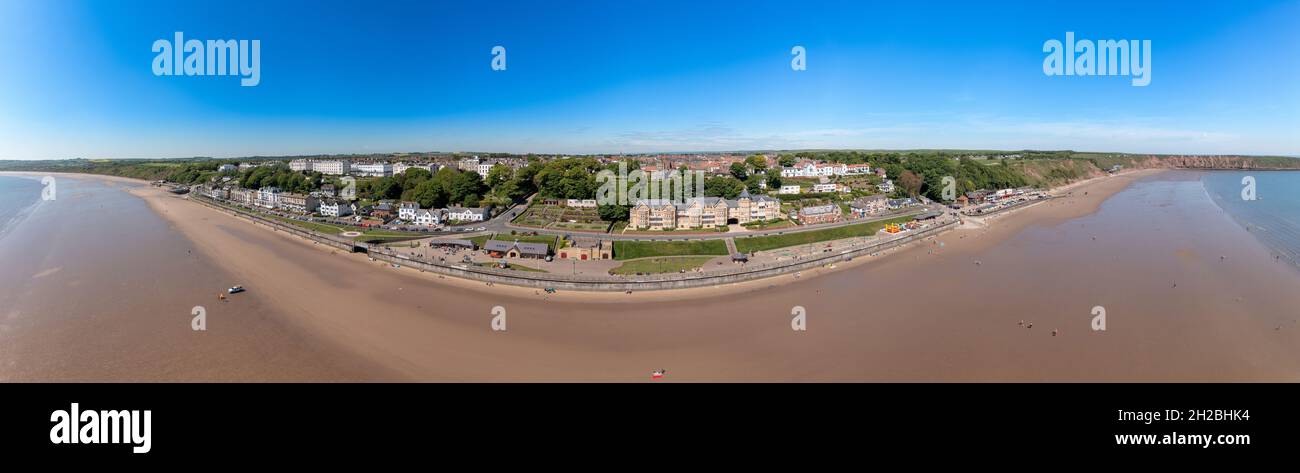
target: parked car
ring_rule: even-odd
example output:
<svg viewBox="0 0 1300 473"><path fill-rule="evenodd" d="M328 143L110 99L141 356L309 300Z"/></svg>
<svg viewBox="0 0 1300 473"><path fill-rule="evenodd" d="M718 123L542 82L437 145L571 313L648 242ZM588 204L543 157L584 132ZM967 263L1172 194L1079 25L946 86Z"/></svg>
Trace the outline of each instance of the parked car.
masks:
<svg viewBox="0 0 1300 473"><path fill-rule="evenodd" d="M230 294L234 294L243 292L246 290L241 286L243 285L237 285L228 289L228 293Z"/></svg>

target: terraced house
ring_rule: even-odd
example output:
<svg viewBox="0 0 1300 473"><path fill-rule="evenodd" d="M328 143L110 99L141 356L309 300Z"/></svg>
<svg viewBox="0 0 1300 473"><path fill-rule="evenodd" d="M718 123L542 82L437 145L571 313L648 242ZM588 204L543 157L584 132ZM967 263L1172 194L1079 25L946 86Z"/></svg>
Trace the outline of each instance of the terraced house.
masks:
<svg viewBox="0 0 1300 473"><path fill-rule="evenodd" d="M712 228L734 223L742 224L757 221L778 219L782 217L779 200L764 196L752 196L745 190L734 200L729 200L718 197L700 197L688 199L682 204L663 199L648 199L638 201L630 212L629 225L634 228L655 230Z"/></svg>
<svg viewBox="0 0 1300 473"><path fill-rule="evenodd" d="M293 213L306 214L315 212L319 206L319 202L316 197L308 195L287 193L283 193L278 196L277 208Z"/></svg>

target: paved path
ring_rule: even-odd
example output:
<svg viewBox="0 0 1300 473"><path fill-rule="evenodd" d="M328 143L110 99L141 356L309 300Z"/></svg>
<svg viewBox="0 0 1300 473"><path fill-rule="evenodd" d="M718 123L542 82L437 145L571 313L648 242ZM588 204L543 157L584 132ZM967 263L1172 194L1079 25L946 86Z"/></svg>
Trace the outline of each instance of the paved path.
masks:
<svg viewBox="0 0 1300 473"><path fill-rule="evenodd" d="M725 241L729 255L734 255L739 253L733 238L727 238L723 241Z"/></svg>

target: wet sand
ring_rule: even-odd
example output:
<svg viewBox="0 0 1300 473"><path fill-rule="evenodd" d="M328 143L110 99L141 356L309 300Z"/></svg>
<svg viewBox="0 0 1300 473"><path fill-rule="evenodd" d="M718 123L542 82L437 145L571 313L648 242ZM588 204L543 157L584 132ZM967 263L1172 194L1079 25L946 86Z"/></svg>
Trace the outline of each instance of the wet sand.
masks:
<svg viewBox="0 0 1300 473"><path fill-rule="evenodd" d="M58 175L58 199L46 202L0 241L0 345L0 381L337 381L365 379L388 370L361 358L357 358L294 326L260 295L252 294L222 303L215 296L237 281L140 200L120 189L149 186L134 180ZM192 332L190 325L193 306L204 306L207 316L207 332Z"/></svg>
<svg viewBox="0 0 1300 473"><path fill-rule="evenodd" d="M1139 172L1083 183L1057 199L995 217L879 257L863 258L836 268L714 288L617 294L563 292L548 296L535 290L449 279L375 263L258 226L146 186L131 189L191 242L210 269L251 289L237 301L264 304L262 314L219 329L210 318L208 335L229 329L230 352L262 347L262 359L309 351L270 347L243 340L273 325L327 356L313 366L350 365L331 374L347 379L446 381L648 381L652 369L667 369L667 381L1291 381L1300 373L1300 328L1294 324L1300 302L1295 271L1279 263L1206 197L1192 172ZM304 379L312 367L239 362L226 362L230 378ZM789 328L793 306L805 307L809 330L796 333ZM116 360L124 379L141 379L138 359ZM507 310L507 331L493 332L490 325L495 305ZM1090 330L1093 306L1106 308L1107 331ZM179 361L170 367L178 374L198 368ZM100 273L66 268L50 276ZM124 341L149 334L122 334Z"/></svg>

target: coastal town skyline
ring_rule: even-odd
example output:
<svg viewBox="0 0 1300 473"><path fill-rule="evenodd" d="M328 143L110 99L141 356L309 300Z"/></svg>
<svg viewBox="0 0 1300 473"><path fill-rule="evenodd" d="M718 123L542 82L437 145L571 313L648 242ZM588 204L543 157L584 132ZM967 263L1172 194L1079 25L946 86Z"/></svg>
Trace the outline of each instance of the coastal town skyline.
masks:
<svg viewBox="0 0 1300 473"><path fill-rule="evenodd" d="M1300 414L1287 384L1300 380L1300 198L1300 0L892 2L881 0L623 1L433 0L0 0L0 318L0 387L13 398L0 439L9 452L49 459L142 460L395 458L440 448L470 459L573 457L611 442L647 455L646 444L706 448L723 437L800 461L802 452L941 451L951 458L1113 459L1116 452L1202 461L1205 454L1288 453ZM751 384L742 403L674 389L624 387L642 396L591 396L594 384ZM582 389L557 403L506 383ZM863 425L848 437L821 425Z"/></svg>
<svg viewBox="0 0 1300 473"><path fill-rule="evenodd" d="M1009 15L951 2L941 7L951 14L936 17L915 6L868 3L823 4L793 10L762 1L741 12L724 5L690 5L693 15L679 18L645 6L581 3L566 7L505 3L496 8L398 3L378 9L330 1L304 8L291 2L266 5L250 13L142 1L143 15L123 15L107 5L41 1L0 6L0 61L16 73L0 78L0 155L4 159L224 157L403 152L413 150L481 150L511 153L601 154L782 149L1054 149L1163 154L1300 155L1295 110L1300 93L1286 78L1300 71L1300 60L1269 47L1287 43L1292 19L1300 15L1296 2L1259 2L1179 8L1162 4L1104 4L1081 10L1049 5ZM181 32L185 38L261 42L260 73L255 86L244 87L236 77L156 76L150 46ZM1044 44L1072 37L1151 41L1149 85L1133 87L1128 77L1066 77L1044 74ZM805 69L793 70L794 48L803 48ZM325 38L318 31L350 31L345 40ZM493 69L496 45L504 47L502 70ZM276 20L287 15L301 20L287 26Z"/></svg>

